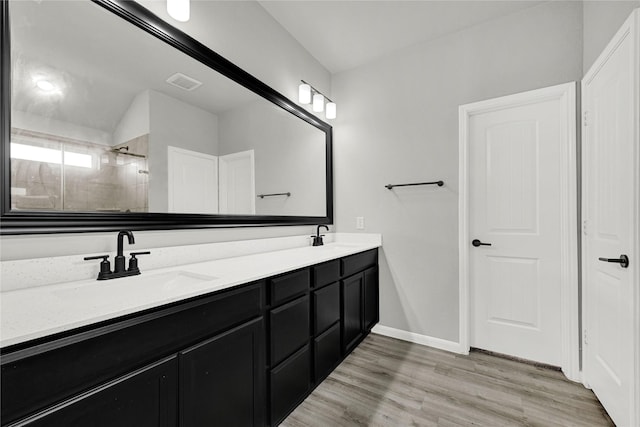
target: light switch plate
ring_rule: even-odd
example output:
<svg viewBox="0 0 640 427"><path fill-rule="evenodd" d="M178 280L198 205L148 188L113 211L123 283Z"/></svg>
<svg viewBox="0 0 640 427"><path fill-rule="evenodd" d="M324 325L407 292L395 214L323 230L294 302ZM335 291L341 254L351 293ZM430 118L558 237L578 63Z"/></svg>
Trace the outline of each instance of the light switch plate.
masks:
<svg viewBox="0 0 640 427"><path fill-rule="evenodd" d="M356 217L356 229L360 230L364 230L365 227L364 222L364 217Z"/></svg>

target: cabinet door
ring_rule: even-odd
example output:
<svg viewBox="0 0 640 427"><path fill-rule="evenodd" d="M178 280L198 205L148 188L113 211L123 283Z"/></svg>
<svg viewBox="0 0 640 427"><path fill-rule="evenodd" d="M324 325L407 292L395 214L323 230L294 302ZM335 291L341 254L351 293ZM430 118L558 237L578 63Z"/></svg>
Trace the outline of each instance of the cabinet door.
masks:
<svg viewBox="0 0 640 427"><path fill-rule="evenodd" d="M361 337L363 333L363 313L362 309L363 305L364 287L364 275L360 273L342 281L343 307L343 347L345 352L350 351L355 345Z"/></svg>
<svg viewBox="0 0 640 427"><path fill-rule="evenodd" d="M340 326L338 322L321 335L314 339L314 378L317 384L318 383L328 376L332 370L338 363L341 357L340 338Z"/></svg>
<svg viewBox="0 0 640 427"><path fill-rule="evenodd" d="M221 426L251 426L264 424L264 373L265 359L263 350L264 344L264 332L263 319L259 318L214 337L180 353L179 357L180 375L180 387L181 427Z"/></svg>
<svg viewBox="0 0 640 427"><path fill-rule="evenodd" d="M168 427L177 425L177 370L176 357L173 356L124 376L60 404L53 408L14 425L17 426L42 427L84 427L88 426L95 427L129 426L144 427Z"/></svg>
<svg viewBox="0 0 640 427"><path fill-rule="evenodd" d="M310 353L308 345L292 355L275 368L271 370L271 425L276 426L308 395L311 384ZM236 424L219 424L222 426L233 426Z"/></svg>
<svg viewBox="0 0 640 427"><path fill-rule="evenodd" d="M365 271L364 274L364 330L369 331L379 320L379 290L378 269L374 267Z"/></svg>

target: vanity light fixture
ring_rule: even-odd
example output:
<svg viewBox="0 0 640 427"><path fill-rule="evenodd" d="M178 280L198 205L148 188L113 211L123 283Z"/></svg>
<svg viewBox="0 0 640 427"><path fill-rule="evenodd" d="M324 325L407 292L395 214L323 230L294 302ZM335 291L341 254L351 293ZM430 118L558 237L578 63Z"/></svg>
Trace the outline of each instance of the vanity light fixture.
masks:
<svg viewBox="0 0 640 427"><path fill-rule="evenodd" d="M312 110L315 112L320 112L325 111L325 101L327 101L326 106L326 111L325 115L326 119L336 119L336 112L337 108L335 102L334 102L312 86L303 80L301 80L301 84L299 85L298 100L300 104L308 104L312 103Z"/></svg>
<svg viewBox="0 0 640 427"><path fill-rule="evenodd" d="M174 19L181 22L187 22L190 18L190 0L167 0L167 11L170 16Z"/></svg>
<svg viewBox="0 0 640 427"><path fill-rule="evenodd" d="M326 104L326 110L325 115L327 119L335 119L337 115L337 107L335 103L331 101Z"/></svg>
<svg viewBox="0 0 640 427"><path fill-rule="evenodd" d="M303 82L299 86L299 103L304 104L310 104L311 102L311 86L308 84Z"/></svg>
<svg viewBox="0 0 640 427"><path fill-rule="evenodd" d="M324 97L321 93L317 93L313 95L313 111L316 112L322 112L324 109Z"/></svg>

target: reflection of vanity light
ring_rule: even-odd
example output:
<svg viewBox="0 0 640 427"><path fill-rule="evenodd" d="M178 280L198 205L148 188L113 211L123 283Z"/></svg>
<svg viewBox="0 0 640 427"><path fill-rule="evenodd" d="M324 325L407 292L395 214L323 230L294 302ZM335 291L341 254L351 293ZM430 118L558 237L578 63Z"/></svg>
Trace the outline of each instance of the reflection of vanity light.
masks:
<svg viewBox="0 0 640 427"><path fill-rule="evenodd" d="M36 84L37 88L44 92L53 92L56 88L56 86L51 82L47 80L43 79L38 79L35 84Z"/></svg>
<svg viewBox="0 0 640 427"><path fill-rule="evenodd" d="M167 11L170 16L174 19L181 22L187 22L190 18L190 0L167 0Z"/></svg>

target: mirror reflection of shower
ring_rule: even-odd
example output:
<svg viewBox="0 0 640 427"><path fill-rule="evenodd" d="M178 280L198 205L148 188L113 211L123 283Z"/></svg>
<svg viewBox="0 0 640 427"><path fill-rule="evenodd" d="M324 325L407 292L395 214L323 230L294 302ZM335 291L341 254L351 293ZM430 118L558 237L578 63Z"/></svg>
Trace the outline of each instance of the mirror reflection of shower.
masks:
<svg viewBox="0 0 640 427"><path fill-rule="evenodd" d="M11 144L11 191L12 209L18 210L96 212L148 212L148 193L149 183L148 160L148 134L137 137L118 145L110 146L38 132L13 128Z"/></svg>

